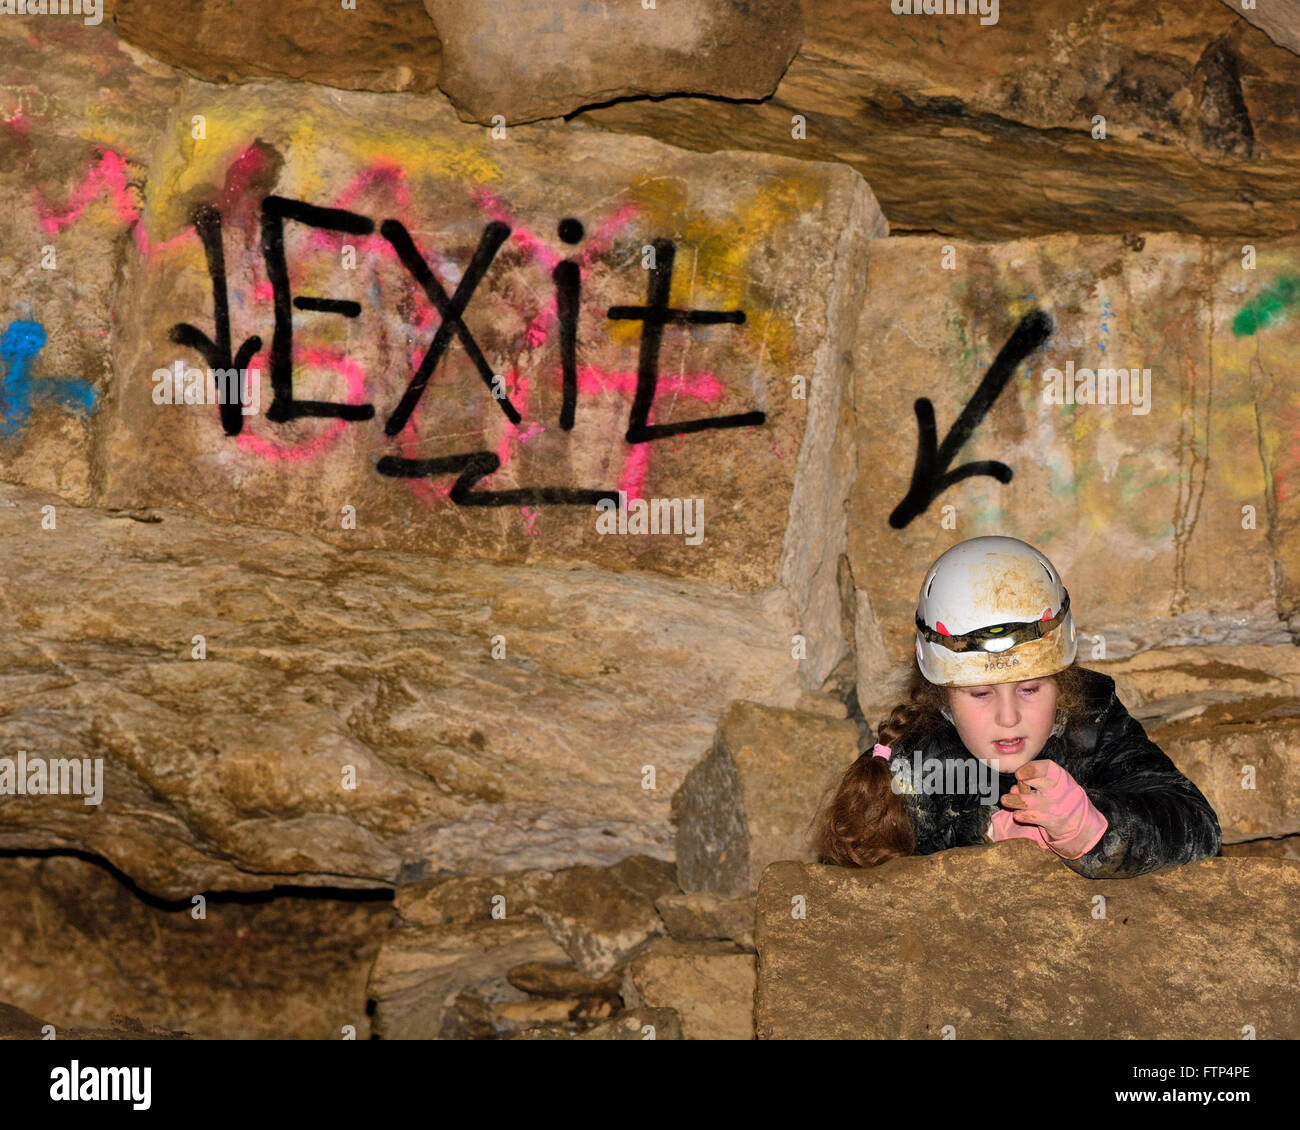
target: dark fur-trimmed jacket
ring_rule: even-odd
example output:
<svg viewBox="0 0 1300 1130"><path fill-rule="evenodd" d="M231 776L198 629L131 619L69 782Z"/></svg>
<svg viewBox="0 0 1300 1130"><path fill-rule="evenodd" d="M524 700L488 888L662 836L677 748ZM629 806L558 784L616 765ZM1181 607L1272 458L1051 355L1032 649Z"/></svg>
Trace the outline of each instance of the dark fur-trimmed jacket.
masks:
<svg viewBox="0 0 1300 1130"><path fill-rule="evenodd" d="M1085 721L1068 724L1063 733L1050 739L1034 760L1055 760L1083 787L1093 805L1104 815L1109 826L1099 842L1079 859L1061 861L1079 874L1091 878L1124 878L1216 856L1222 839L1217 815L1199 789L1180 772L1118 700L1113 678L1084 668L1087 677ZM987 835L992 815L1004 806L981 804L983 796L968 790L955 793L908 791L905 795L917 838L915 854L924 855L950 848L991 842ZM954 725L944 722L941 729L904 736L894 743L890 767L896 774L904 762L902 780L910 781L916 769L915 753L919 750L922 767L931 759L977 762L961 742ZM974 781L973 766L954 767L946 782ZM1014 773L997 774L999 799L1017 783Z"/></svg>

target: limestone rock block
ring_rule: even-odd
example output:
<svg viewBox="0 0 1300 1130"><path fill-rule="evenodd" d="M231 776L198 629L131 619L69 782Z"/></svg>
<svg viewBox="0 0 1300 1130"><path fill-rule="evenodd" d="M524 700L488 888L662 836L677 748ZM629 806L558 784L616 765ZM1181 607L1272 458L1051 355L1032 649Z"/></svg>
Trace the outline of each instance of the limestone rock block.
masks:
<svg viewBox="0 0 1300 1130"><path fill-rule="evenodd" d="M682 942L660 937L629 963L624 976L623 998L630 1008L651 1007L670 1008L679 1015L685 1040L752 1040L756 957L722 943Z"/></svg>
<svg viewBox="0 0 1300 1130"><path fill-rule="evenodd" d="M1199 786L1218 816L1225 843L1300 834L1300 696L1279 702L1248 698L1228 704L1216 704L1190 718L1151 729L1148 736L1166 752L1181 772Z"/></svg>
<svg viewBox="0 0 1300 1130"><path fill-rule="evenodd" d="M173 505L228 520L306 531L339 546L395 549L434 561L556 564L648 572L756 592L780 584L809 609L809 635L817 635L827 599L840 637L834 566L852 463L841 405L869 241L887 229L864 180L843 166L743 154L701 154L556 124L517 130L504 145L434 102L272 83L222 88L189 81L174 113L215 123L208 144L192 145L173 130L159 143L142 225L157 253L130 259L116 368L121 374L105 451L104 504L121 507ZM209 401L228 389L205 369L244 368L239 403L168 404L165 369L200 372ZM643 338L645 302L693 312ZM439 334L440 309L460 285L464 326ZM224 285L231 347L219 347L214 308ZM204 245L216 248L218 222L225 261L214 285ZM622 503L623 525L595 505ZM573 332L573 358L560 344Z"/></svg>
<svg viewBox="0 0 1300 1130"><path fill-rule="evenodd" d="M1175 7L1153 6L1145 0L1111 0L1095 19L1063 20L1054 4L1001 4L996 26L984 26L970 3L965 15L892 14L876 0L805 0L805 39L772 97L756 104L688 96L657 100L625 100L584 110L573 120L701 150L749 148L846 162L869 178L895 230L965 239L1014 239L1063 231L1140 236L1156 228L1231 240L1232 246L1295 233L1292 187L1300 160L1300 119L1275 108L1300 104L1300 59L1239 18L1252 15L1236 0L1186 0ZM1025 66L1024 43L1050 44L1051 64ZM1260 10L1294 8L1293 0L1269 0ZM807 119L803 135L791 128L794 111ZM1105 118L1105 141L1095 135L1095 114Z"/></svg>
<svg viewBox="0 0 1300 1130"><path fill-rule="evenodd" d="M55 1025L61 1040L65 1029L111 1029L120 1015L150 1028L183 1033L200 1040L338 1040L349 1025L359 1040L369 1039L371 1023L367 1010L367 974L389 929L392 901L376 891L374 898L305 898L283 893L266 901L240 902L208 897L203 918L193 918L188 900L179 909L148 902L103 866L68 855L0 858L0 945L7 957L0 967L0 998Z"/></svg>
<svg viewBox="0 0 1300 1130"><path fill-rule="evenodd" d="M348 553L311 538L197 518L171 509L116 515L69 506L56 496L14 486L0 492L0 538L6 547L7 582L0 595L9 630L0 636L0 748L5 756L102 760L103 793L97 806L76 795L0 796L0 848L73 848L101 855L155 895L178 899L206 889L257 890L283 884L368 887L405 882L420 874L612 864L631 853L672 855L671 795L715 732L716 718L735 697L795 697L786 618L757 599L716 596L709 587L573 569L486 571L433 566L418 556ZM493 659L491 637L500 632L509 641L503 658ZM656 766L658 788L642 789L643 765ZM56 528L41 528L46 505L56 506Z"/></svg>
<svg viewBox="0 0 1300 1130"><path fill-rule="evenodd" d="M672 802L677 822L677 865L682 890L743 897L756 889L764 868L777 859L815 859L810 839L811 826L824 795L859 754L857 729L852 722L740 701L731 704L720 721L713 749L690 771Z"/></svg>
<svg viewBox="0 0 1300 1130"><path fill-rule="evenodd" d="M1114 660L1088 658L1085 665L1115 678L1117 693L1131 713L1146 725L1148 719L1171 723L1193 716L1198 706L1249 699L1287 699L1300 697L1300 649L1289 643L1277 645L1209 645L1157 648Z"/></svg>
<svg viewBox="0 0 1300 1130"><path fill-rule="evenodd" d="M156 137L176 123L171 113L183 82L169 69L141 62L115 37L109 22L89 26L74 17L16 16L0 17L0 122L0 279L0 478L52 491L82 505L94 495L96 433L114 387L112 334L119 294L118 264L137 250L145 184Z"/></svg>
<svg viewBox="0 0 1300 1130"><path fill-rule="evenodd" d="M733 940L746 950L754 950L754 926L755 898L725 898L702 892L689 893L668 895L657 900L656 906L671 938L684 941L709 940Z"/></svg>
<svg viewBox="0 0 1300 1130"><path fill-rule="evenodd" d="M161 60L210 83L237 83L268 78L288 78L348 89L375 91L431 92L435 87L440 66L441 50L437 30L420 0L386 0L382 3L323 4L310 0L282 0L276 4L249 5L236 0L115 0L114 24L121 38Z"/></svg>
<svg viewBox="0 0 1300 1130"><path fill-rule="evenodd" d="M901 859L867 870L782 862L767 869L758 896L756 1029L760 1039L939 1039L951 1025L957 1039L1234 1040L1250 1025L1258 1039L1295 1039L1300 1031L1293 967L1300 933L1300 863L1282 859L1211 859L1122 880L1085 880L1028 840L1013 841Z"/></svg>
<svg viewBox="0 0 1300 1130"><path fill-rule="evenodd" d="M694 93L737 99L761 99L770 96L801 42L803 27L800 0L697 0L689 5L665 4L652 8L572 0L424 0L443 40L443 65L438 83L465 119L490 124L497 114L509 124L562 116L588 105L634 96Z"/></svg>

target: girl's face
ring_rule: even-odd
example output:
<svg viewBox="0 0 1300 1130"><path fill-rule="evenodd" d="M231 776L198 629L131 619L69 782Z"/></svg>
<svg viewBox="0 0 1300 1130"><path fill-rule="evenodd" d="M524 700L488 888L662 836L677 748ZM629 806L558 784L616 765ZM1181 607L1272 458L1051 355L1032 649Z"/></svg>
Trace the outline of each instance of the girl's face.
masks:
<svg viewBox="0 0 1300 1130"><path fill-rule="evenodd" d="M1048 740L1054 723L1058 687L1051 677L990 685L948 688L949 705L959 737L974 757L1001 773L1013 772L1036 757ZM1019 744L999 745L1000 739L1019 739Z"/></svg>

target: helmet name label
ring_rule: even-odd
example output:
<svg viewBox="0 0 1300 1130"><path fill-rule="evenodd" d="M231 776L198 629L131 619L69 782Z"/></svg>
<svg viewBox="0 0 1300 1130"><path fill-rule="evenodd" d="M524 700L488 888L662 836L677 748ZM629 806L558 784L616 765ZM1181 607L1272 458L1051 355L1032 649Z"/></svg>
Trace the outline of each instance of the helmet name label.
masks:
<svg viewBox="0 0 1300 1130"><path fill-rule="evenodd" d="M989 657L984 666L985 671L1006 669L1019 665L1020 661L1018 657L1014 656L1006 656L1004 657Z"/></svg>

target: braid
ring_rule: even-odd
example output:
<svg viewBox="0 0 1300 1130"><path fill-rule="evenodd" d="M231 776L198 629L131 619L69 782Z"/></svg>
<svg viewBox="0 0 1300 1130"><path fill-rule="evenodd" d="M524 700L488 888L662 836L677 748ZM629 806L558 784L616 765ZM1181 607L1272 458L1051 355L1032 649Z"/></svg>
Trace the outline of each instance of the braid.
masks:
<svg viewBox="0 0 1300 1130"><path fill-rule="evenodd" d="M924 678L914 660L912 673L905 701L895 706L888 717L882 720L878 728L877 742L890 745L914 730L934 729L941 724L941 716L947 701L944 688L934 685Z"/></svg>
<svg viewBox="0 0 1300 1130"><path fill-rule="evenodd" d="M848 768L817 823L816 844L821 860L842 866L871 867L898 857L912 855L915 849L915 832L905 797L896 791L887 761L867 751ZM941 724L940 711L945 702L943 689L927 682L914 662L906 700L896 706L878 728L877 742L890 745L913 730Z"/></svg>
<svg viewBox="0 0 1300 1130"><path fill-rule="evenodd" d="M922 713L922 707L913 700L895 706L889 717L881 721L877 734L877 740L880 744L891 745L911 728Z"/></svg>

